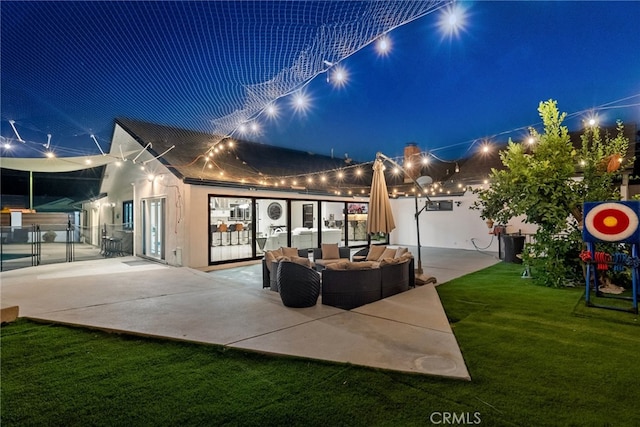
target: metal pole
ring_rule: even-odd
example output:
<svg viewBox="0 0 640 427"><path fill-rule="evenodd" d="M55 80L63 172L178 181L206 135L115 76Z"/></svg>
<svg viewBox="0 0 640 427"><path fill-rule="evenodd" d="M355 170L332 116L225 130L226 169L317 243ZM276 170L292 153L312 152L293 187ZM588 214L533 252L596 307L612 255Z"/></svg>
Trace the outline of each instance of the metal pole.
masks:
<svg viewBox="0 0 640 427"><path fill-rule="evenodd" d="M30 171L29 180L29 208L32 212L33 210L33 173L34 172Z"/></svg>
<svg viewBox="0 0 640 427"><path fill-rule="evenodd" d="M423 273L421 257L421 250L420 235L419 218L418 201L417 192L414 197L415 201L415 215L417 231L417 237L418 259L418 263L416 271L418 275L422 275Z"/></svg>

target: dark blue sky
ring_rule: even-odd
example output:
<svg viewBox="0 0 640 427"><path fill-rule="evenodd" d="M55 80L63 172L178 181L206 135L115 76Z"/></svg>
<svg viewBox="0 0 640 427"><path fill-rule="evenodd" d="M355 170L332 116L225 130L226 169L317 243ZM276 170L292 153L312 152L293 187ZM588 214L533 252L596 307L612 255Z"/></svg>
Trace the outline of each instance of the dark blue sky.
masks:
<svg viewBox="0 0 640 427"><path fill-rule="evenodd" d="M537 103L552 98L571 116L567 124L573 131L595 107L602 123L640 122L640 2L462 2L466 12L465 28L455 37L447 37L438 28L439 10L391 31L392 50L381 57L371 44L339 63L348 71L347 84L339 89L327 82L325 74L319 75L303 89L311 101L305 113L292 111L291 96L277 99L278 118L259 118L260 132L243 138L320 153L349 156L360 161L372 160L378 150L390 156L401 155L406 142L416 142L421 148L449 161L465 155L485 138L518 139L527 131L509 131L538 124ZM11 142L12 149L0 148L2 156L41 156L50 133L51 147L61 156L100 153L89 135L94 134L105 150L110 140L114 117L122 116L211 132L212 121L229 113L230 100L241 92L239 84L222 87L221 82L268 75L267 63L286 49L299 53L286 37L288 29L304 29L309 22L281 12L266 31L251 24L250 2L241 2L245 19L233 7L221 14L220 4L195 3L101 2L1 2L2 23L0 129L4 142ZM262 48L247 61L228 53L238 46L238 37L249 37ZM237 22L236 32L216 30L222 19ZM284 29L273 45L268 38L272 28ZM25 144L18 142L10 120L15 126Z"/></svg>

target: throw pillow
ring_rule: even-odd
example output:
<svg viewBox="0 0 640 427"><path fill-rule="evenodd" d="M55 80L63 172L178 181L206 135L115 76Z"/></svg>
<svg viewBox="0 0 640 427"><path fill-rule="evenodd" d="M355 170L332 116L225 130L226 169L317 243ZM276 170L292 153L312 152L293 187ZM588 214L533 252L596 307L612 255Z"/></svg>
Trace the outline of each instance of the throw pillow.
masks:
<svg viewBox="0 0 640 427"><path fill-rule="evenodd" d="M281 250L283 255L290 257L295 257L299 256L297 248L283 247L281 247L280 250Z"/></svg>
<svg viewBox="0 0 640 427"><path fill-rule="evenodd" d="M290 261L307 267L312 269L312 263L309 258L308 258L296 256L290 258Z"/></svg>
<svg viewBox="0 0 640 427"><path fill-rule="evenodd" d="M398 247L396 251L395 258L399 258L404 254L408 252L408 248L404 247Z"/></svg>
<svg viewBox="0 0 640 427"><path fill-rule="evenodd" d="M321 245L322 253L322 259L339 259L340 257L338 246L337 242L336 244L323 244Z"/></svg>
<svg viewBox="0 0 640 427"><path fill-rule="evenodd" d="M414 258L412 253L407 251L407 252L401 255L400 258L403 259L410 260Z"/></svg>
<svg viewBox="0 0 640 427"><path fill-rule="evenodd" d="M271 264L272 262L277 260L277 258L283 256L282 251L279 249L275 250L265 252L265 259L266 265L269 271L271 272Z"/></svg>
<svg viewBox="0 0 640 427"><path fill-rule="evenodd" d="M381 261L382 259L389 258L395 258L395 257L397 250L398 249L392 248L386 248L383 253L382 253L378 259L378 261Z"/></svg>
<svg viewBox="0 0 640 427"><path fill-rule="evenodd" d="M386 246L371 245L369 249L369 252L366 259L368 261L377 261L384 252L386 248Z"/></svg>
<svg viewBox="0 0 640 427"><path fill-rule="evenodd" d="M387 265L392 265L399 264L403 262L400 258L385 258L381 260L379 264L380 267L383 267Z"/></svg>

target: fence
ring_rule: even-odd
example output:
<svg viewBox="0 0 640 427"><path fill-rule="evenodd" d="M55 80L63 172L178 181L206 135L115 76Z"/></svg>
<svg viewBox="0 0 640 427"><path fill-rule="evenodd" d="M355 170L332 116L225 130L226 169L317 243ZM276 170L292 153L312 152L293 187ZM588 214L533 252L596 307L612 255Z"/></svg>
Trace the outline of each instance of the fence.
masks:
<svg viewBox="0 0 640 427"><path fill-rule="evenodd" d="M129 255L133 253L133 233L129 230L124 230L121 226L104 224L103 227L79 227L68 221L67 224L48 224L44 226L37 224L26 226L2 226L0 232L1 236L0 245L0 271L4 271L44 264L60 263L102 258L103 257Z"/></svg>

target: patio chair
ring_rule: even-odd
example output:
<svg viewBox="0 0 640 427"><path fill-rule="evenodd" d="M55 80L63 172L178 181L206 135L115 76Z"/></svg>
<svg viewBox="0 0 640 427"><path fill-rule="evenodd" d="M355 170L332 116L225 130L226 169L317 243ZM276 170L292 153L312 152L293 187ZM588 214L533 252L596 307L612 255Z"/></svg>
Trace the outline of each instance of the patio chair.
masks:
<svg viewBox="0 0 640 427"><path fill-rule="evenodd" d="M313 269L303 265L288 261L282 261L278 264L277 279L277 284L282 301L285 306L297 308L308 307L314 306L317 302L320 292L320 275Z"/></svg>

